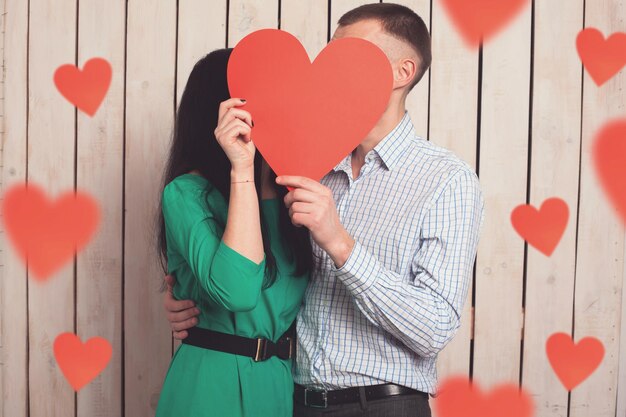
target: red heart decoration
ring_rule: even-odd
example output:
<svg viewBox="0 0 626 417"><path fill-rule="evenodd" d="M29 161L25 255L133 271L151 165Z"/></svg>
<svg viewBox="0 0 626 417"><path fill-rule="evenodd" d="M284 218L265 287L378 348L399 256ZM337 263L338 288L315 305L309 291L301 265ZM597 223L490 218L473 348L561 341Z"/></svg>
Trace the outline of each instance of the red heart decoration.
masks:
<svg viewBox="0 0 626 417"><path fill-rule="evenodd" d="M299 175L319 180L362 141L379 120L387 106L393 85L391 66L387 57L376 45L362 39L348 38L331 41L312 64L305 50L295 36L276 29L265 29L248 34L234 49L228 63L228 82L231 96L246 99L245 109L251 113L254 121L252 138L257 148L277 175Z"/></svg>
<svg viewBox="0 0 626 417"><path fill-rule="evenodd" d="M530 205L521 205L515 208L511 215L511 221L513 226L519 235L523 237L528 243L547 256L551 255L558 244L567 226L569 215L569 211L567 203L559 198L551 198L544 201L539 210Z"/></svg>
<svg viewBox="0 0 626 417"><path fill-rule="evenodd" d="M70 333L62 333L55 338L54 345L54 354L57 362L63 374L75 391L78 391L90 382L102 372L106 367L112 356L112 348L110 344L106 339L99 337L93 337L83 344L77 335Z"/></svg>
<svg viewBox="0 0 626 417"><path fill-rule="evenodd" d="M607 123L597 134L593 146L593 153L595 166L596 170L604 189L617 210L623 221L626 223L626 119L619 119Z"/></svg>
<svg viewBox="0 0 626 417"><path fill-rule="evenodd" d="M27 264L35 279L43 281L72 259L74 254L82 249L89 241L96 231L99 220L99 210L96 201L84 193L68 192L59 197L55 202L51 202L40 187L31 183L27 185L16 185L6 191L2 203L3 220L7 234L19 255Z"/></svg>
<svg viewBox="0 0 626 417"><path fill-rule="evenodd" d="M557 376L568 391L572 390L591 375L597 368L600 364L604 356L604 346L598 339L591 337L587 337L582 339L575 345L572 338L569 334L563 333L555 333L547 340L546 347L547 356L551 365Z"/></svg>
<svg viewBox="0 0 626 417"><path fill-rule="evenodd" d="M585 68L596 84L600 86L610 79L622 69L626 64L626 33L613 33L606 41L601 31L595 28L587 28L578 33L576 43L578 53Z"/></svg>
<svg viewBox="0 0 626 417"><path fill-rule="evenodd" d="M112 74L112 68L108 61L102 58L93 58L86 62L82 71L75 66L71 64L62 65L55 71L54 78L55 85L61 94L71 103L90 116L94 115L105 97L111 82Z"/></svg>
<svg viewBox="0 0 626 417"><path fill-rule="evenodd" d="M481 41L486 41L500 31L522 11L524 6L531 2L527 0L442 0L442 4L449 15L453 23L468 45L473 48L478 47Z"/></svg>
<svg viewBox="0 0 626 417"><path fill-rule="evenodd" d="M450 377L438 387L438 394L433 403L436 414L441 417L532 417L534 413L534 407L530 395L524 390L513 384L504 384L497 386L488 394L482 393L477 387L475 382L471 383L466 376Z"/></svg>

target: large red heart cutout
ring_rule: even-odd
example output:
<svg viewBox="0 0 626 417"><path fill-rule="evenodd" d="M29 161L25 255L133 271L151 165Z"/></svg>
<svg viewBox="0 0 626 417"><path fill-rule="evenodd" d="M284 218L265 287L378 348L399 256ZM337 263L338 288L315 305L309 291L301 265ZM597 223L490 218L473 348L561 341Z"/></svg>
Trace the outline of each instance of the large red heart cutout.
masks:
<svg viewBox="0 0 626 417"><path fill-rule="evenodd" d="M548 199L543 202L539 210L531 205L521 205L515 208L511 214L511 221L514 228L528 243L547 256L551 255L561 239L566 228L569 216L569 209L567 204L564 200L555 197Z"/></svg>
<svg viewBox="0 0 626 417"><path fill-rule="evenodd" d="M438 394L433 404L438 417L532 417L534 413L534 406L530 395L524 390L513 384L504 384L497 386L489 393L482 393L474 380L471 384L467 377L461 376L456 376L446 379L438 388Z"/></svg>
<svg viewBox="0 0 626 417"><path fill-rule="evenodd" d="M626 33L617 32L613 34L606 40L601 32L595 28L588 28L581 31L578 35L576 40L577 50L585 68L596 84L600 86L610 79L622 69L626 64Z"/></svg>
<svg viewBox="0 0 626 417"><path fill-rule="evenodd" d="M82 71L72 64L66 64L61 66L55 71L54 78L55 85L61 94L71 103L90 116L94 115L105 97L111 82L112 76L112 68L108 61L102 58L92 58L86 62Z"/></svg>
<svg viewBox="0 0 626 417"><path fill-rule="evenodd" d="M232 52L228 66L228 83L231 96L248 100L244 108L251 113L254 123L251 136L257 148L277 175L297 175L319 180L360 143L377 123L387 106L393 84L390 62L382 50L364 39L346 38L331 41L312 64L305 50L295 36L284 31L272 29L265 29L252 33L241 40Z"/></svg>
<svg viewBox="0 0 626 417"><path fill-rule="evenodd" d="M28 185L16 185L6 191L2 203L3 220L8 237L19 255L28 265L34 279L43 281L70 261L75 253L81 250L90 240L96 231L100 217L98 205L92 197L80 192L69 192L62 195L55 201L50 201L41 188L30 182Z"/></svg>
<svg viewBox="0 0 626 417"><path fill-rule="evenodd" d="M555 333L547 340L546 347L546 352L550 363L557 376L564 386L568 391L572 390L591 375L597 368L600 364L604 356L604 346L598 339L591 337L582 338L576 345L570 335L565 333Z"/></svg>
<svg viewBox="0 0 626 417"><path fill-rule="evenodd" d="M474 48L479 46L481 41L486 41L500 31L522 11L524 6L530 3L530 0L442 0L442 4L449 15L453 23L468 45Z"/></svg>
<svg viewBox="0 0 626 417"><path fill-rule="evenodd" d="M593 146L593 152L595 167L602 184L611 201L616 208L622 220L626 223L626 119L618 119L608 122L597 134Z"/></svg>
<svg viewBox="0 0 626 417"><path fill-rule="evenodd" d="M112 355L112 348L109 342L105 339L101 337L93 337L83 344L79 337L72 333L62 333L55 338L53 349L56 360L63 374L75 391L78 391L98 376L107 365Z"/></svg>

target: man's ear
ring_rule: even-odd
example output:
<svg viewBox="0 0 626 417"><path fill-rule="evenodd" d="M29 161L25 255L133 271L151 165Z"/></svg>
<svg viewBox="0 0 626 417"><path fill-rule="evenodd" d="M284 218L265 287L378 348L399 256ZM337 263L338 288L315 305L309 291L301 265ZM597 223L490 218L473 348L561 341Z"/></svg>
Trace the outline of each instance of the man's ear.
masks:
<svg viewBox="0 0 626 417"><path fill-rule="evenodd" d="M418 69L418 61L414 58L403 58L398 61L394 67L394 89L403 88L411 84L416 76Z"/></svg>

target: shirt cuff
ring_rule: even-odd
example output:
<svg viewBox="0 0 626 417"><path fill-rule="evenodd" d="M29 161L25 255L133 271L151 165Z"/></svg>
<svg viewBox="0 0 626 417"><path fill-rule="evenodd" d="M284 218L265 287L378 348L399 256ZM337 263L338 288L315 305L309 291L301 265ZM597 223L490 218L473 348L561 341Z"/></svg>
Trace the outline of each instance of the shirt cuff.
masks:
<svg viewBox="0 0 626 417"><path fill-rule="evenodd" d="M331 260L331 270L334 274L336 278L340 280L348 289L353 295L358 295L368 290L375 282L379 274L380 266L378 262L356 239L353 248L347 260L340 268L336 268L335 264Z"/></svg>

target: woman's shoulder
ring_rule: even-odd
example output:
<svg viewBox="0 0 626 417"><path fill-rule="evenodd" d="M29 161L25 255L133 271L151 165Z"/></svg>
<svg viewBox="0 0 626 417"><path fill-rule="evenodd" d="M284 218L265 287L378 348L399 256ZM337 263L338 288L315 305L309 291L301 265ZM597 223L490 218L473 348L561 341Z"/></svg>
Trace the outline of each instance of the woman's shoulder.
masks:
<svg viewBox="0 0 626 417"><path fill-rule="evenodd" d="M183 200L192 203L188 200L205 201L211 201L221 203L223 198L220 192L211 184L209 180L199 174L191 173L186 173L176 177L165 186L163 190L163 200Z"/></svg>

